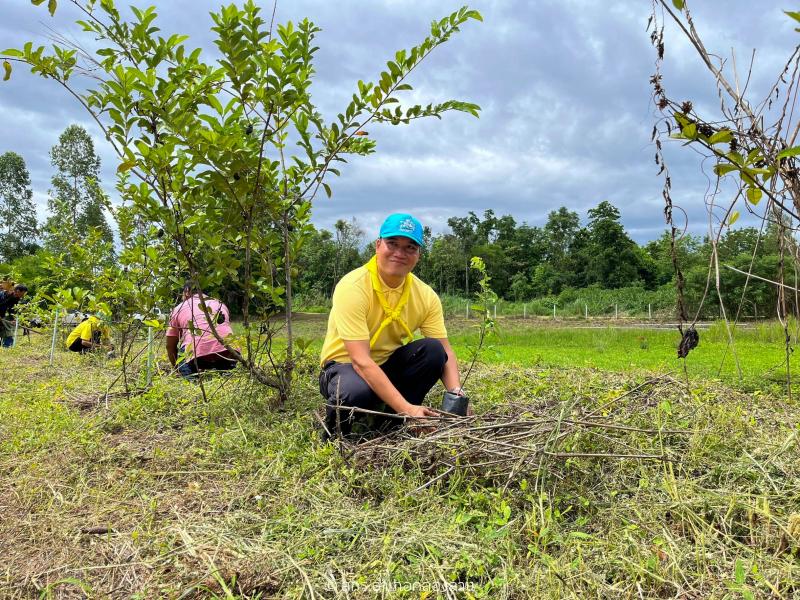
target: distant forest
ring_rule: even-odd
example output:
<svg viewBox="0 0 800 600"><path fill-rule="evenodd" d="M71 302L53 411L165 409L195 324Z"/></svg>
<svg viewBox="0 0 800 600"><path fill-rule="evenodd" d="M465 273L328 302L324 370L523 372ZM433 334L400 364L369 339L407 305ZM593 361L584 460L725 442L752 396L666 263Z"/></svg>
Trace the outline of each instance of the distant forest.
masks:
<svg viewBox="0 0 800 600"><path fill-rule="evenodd" d="M415 273L441 294L465 296L474 291L467 266L471 256L480 256L485 261L494 291L505 300L521 302L545 298L560 305L573 301L577 291L589 289L627 291L619 297L628 297L637 293L661 300L658 310L672 310L675 303L675 271L669 232L641 247L630 238L621 222L619 210L610 202L604 201L588 211L586 224L582 226L579 214L564 207L550 213L543 227L518 224L512 215L497 216L490 208L480 217L473 212L448 218L449 231L434 236L426 227L425 248ZM719 264L721 297L727 311L748 316L773 314L777 301L777 286L742 274L729 267L774 280L779 272L780 251L776 226L761 231L746 227L727 230L716 244L717 256L709 239L691 235L679 236L676 241L676 259L685 279L685 299L691 318L702 304L701 316L718 316L720 305L712 263ZM318 229L302 250L298 262L298 291L306 302L323 303L343 274L365 262L374 250L357 219L337 221L333 231ZM795 287L794 275L784 283Z"/></svg>

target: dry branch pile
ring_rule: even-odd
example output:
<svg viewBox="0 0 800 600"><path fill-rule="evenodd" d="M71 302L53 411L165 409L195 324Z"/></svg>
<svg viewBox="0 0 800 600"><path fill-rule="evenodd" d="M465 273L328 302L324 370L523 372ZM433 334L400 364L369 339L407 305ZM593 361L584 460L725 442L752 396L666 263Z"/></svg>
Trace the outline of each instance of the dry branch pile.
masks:
<svg viewBox="0 0 800 600"><path fill-rule="evenodd" d="M413 423L410 419L401 427L386 435L358 443L340 439L344 456L360 465L381 468L400 462L413 464L432 477L421 489L455 472L460 472L479 479L508 485L514 478L530 477L555 461L564 463L581 459L596 460L643 460L676 461L685 446L685 438L693 432L659 427L655 423L647 427L636 426L636 406L619 404L620 397L602 407L588 408L574 401L548 402L537 401L510 403L497 410L466 417L444 416Z"/></svg>

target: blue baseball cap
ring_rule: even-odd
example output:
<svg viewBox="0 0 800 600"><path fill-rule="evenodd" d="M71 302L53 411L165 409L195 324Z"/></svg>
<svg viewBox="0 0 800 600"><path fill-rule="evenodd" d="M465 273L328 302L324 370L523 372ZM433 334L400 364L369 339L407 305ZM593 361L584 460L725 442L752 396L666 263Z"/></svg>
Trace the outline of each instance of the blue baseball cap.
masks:
<svg viewBox="0 0 800 600"><path fill-rule="evenodd" d="M379 237L386 238L402 236L410 239L420 246L423 246L423 228L419 220L408 214L400 213L395 213L388 216L381 226Z"/></svg>

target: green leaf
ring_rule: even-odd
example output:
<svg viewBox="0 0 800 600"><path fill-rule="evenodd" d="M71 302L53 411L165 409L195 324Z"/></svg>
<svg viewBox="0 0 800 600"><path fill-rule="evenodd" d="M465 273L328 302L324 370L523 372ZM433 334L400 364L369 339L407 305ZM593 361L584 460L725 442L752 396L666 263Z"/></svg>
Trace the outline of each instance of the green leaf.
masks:
<svg viewBox="0 0 800 600"><path fill-rule="evenodd" d="M323 182L321 184L324 189L327 196L329 199L332 195L332 192L330 186L327 184Z"/></svg>
<svg viewBox="0 0 800 600"><path fill-rule="evenodd" d="M736 152L729 152L726 156L732 163L738 166L744 164L744 159L740 153Z"/></svg>
<svg viewBox="0 0 800 600"><path fill-rule="evenodd" d="M732 139L732 132L727 129L722 129L711 136L708 141L709 144L714 145L720 143L729 143Z"/></svg>
<svg viewBox="0 0 800 600"><path fill-rule="evenodd" d="M753 187L747 188L746 195L747 199L751 204L756 205L759 203L763 195L761 189Z"/></svg>
<svg viewBox="0 0 800 600"><path fill-rule="evenodd" d="M744 566L744 562L740 559L736 559L735 566L734 579L737 584L741 585L745 583L746 575Z"/></svg>
<svg viewBox="0 0 800 600"><path fill-rule="evenodd" d="M56 10L57 6L57 0L49 0L48 3L48 10L51 16L53 16Z"/></svg>
<svg viewBox="0 0 800 600"><path fill-rule="evenodd" d="M136 166L137 161L133 160L134 161L127 161L120 163L117 169L117 173L123 173L128 171Z"/></svg>
<svg viewBox="0 0 800 600"><path fill-rule="evenodd" d="M799 22L800 22L800 12L792 11L784 11L784 13L793 19Z"/></svg>
<svg viewBox="0 0 800 600"><path fill-rule="evenodd" d="M684 0L672 0L674 7L678 10L683 10L685 6L685 4Z"/></svg>
<svg viewBox="0 0 800 600"><path fill-rule="evenodd" d="M747 159L747 164L751 164L760 160L763 158L760 149L756 148L748 152Z"/></svg>
<svg viewBox="0 0 800 600"><path fill-rule="evenodd" d="M208 105L215 109L218 114L222 115L224 112L223 108L219 100L215 94L210 94L205 98Z"/></svg>
<svg viewBox="0 0 800 600"><path fill-rule="evenodd" d="M17 49L11 48L9 49L3 50L0 54L11 57L23 57L24 53Z"/></svg>
<svg viewBox="0 0 800 600"><path fill-rule="evenodd" d="M800 146L796 146L794 147L788 148L778 153L776 157L778 159L800 155Z"/></svg>
<svg viewBox="0 0 800 600"><path fill-rule="evenodd" d="M734 165L724 163L720 163L714 166L714 171L717 176L722 176L730 172L738 170L736 166Z"/></svg>
<svg viewBox="0 0 800 600"><path fill-rule="evenodd" d="M684 127L682 129L682 135L687 138L694 139L697 135L697 125L694 123L689 123Z"/></svg>
<svg viewBox="0 0 800 600"><path fill-rule="evenodd" d="M12 67L10 62L4 60L3 63L3 68L4 72L3 81L8 81L10 78L12 71Z"/></svg>
<svg viewBox="0 0 800 600"><path fill-rule="evenodd" d="M739 211L733 211L730 215L728 219L728 226L732 226L739 218L740 214Z"/></svg>

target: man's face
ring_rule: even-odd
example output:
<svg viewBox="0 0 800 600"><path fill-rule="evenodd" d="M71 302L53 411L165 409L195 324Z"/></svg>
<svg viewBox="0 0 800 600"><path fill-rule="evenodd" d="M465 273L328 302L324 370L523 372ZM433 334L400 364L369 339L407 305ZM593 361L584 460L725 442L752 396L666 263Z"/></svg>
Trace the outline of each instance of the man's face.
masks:
<svg viewBox="0 0 800 600"><path fill-rule="evenodd" d="M18 299L20 299L24 297L26 293L26 291L20 290L13 290L13 292L14 296Z"/></svg>
<svg viewBox="0 0 800 600"><path fill-rule="evenodd" d="M420 247L409 238L399 236L386 238L378 239L376 243L376 251L378 263L381 270L384 274L395 277L404 277L413 270L420 258Z"/></svg>

